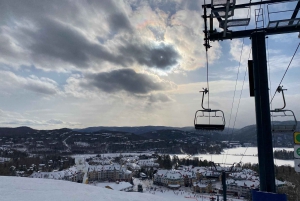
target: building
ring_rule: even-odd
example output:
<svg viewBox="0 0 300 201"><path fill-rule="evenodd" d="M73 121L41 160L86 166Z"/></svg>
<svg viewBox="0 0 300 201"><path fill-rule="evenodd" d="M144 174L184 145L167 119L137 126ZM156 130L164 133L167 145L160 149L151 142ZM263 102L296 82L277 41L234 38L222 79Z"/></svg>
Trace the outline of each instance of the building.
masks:
<svg viewBox="0 0 300 201"><path fill-rule="evenodd" d="M156 174L155 172L153 179L153 183L157 185L162 185L168 187L172 189L177 189L182 186L184 185L184 177L182 173L178 170L158 170Z"/></svg>
<svg viewBox="0 0 300 201"><path fill-rule="evenodd" d="M212 182L209 180L202 180L198 182L194 182L193 185L193 192L204 193L209 193L213 191Z"/></svg>
<svg viewBox="0 0 300 201"><path fill-rule="evenodd" d="M140 160L136 163L141 167L159 167L159 164L154 162L158 159L150 158L152 159L146 159Z"/></svg>
<svg viewBox="0 0 300 201"><path fill-rule="evenodd" d="M83 172L77 171L76 167L72 167L68 169L67 170L50 172L35 172L33 173L28 177L33 178L39 178L50 179L61 180L65 180L73 182L82 182L83 178Z"/></svg>
<svg viewBox="0 0 300 201"><path fill-rule="evenodd" d="M89 166L87 174L89 182L90 181L130 181L130 180L132 176L132 172L123 167L122 167L118 164L112 164L110 165L91 165Z"/></svg>

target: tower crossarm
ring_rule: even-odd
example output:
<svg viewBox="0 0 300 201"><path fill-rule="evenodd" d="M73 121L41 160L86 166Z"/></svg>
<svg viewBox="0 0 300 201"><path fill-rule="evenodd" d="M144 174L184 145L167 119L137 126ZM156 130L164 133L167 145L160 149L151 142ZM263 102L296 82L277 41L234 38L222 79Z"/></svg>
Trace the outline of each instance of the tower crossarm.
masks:
<svg viewBox="0 0 300 201"><path fill-rule="evenodd" d="M231 32L227 32L226 36L224 38L223 33L224 32L220 32L210 33L209 37L208 37L210 41L215 41L233 39L240 38L251 37L252 32L265 31L266 35L284 34L289 33L300 32L300 24L299 22L299 26L291 26L283 27L271 28L253 29L238 31Z"/></svg>

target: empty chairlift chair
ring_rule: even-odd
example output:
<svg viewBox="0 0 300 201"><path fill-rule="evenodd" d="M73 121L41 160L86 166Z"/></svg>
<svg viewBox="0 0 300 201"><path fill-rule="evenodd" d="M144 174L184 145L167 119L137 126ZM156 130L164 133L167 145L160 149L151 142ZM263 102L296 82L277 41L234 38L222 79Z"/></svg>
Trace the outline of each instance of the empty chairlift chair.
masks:
<svg viewBox="0 0 300 201"><path fill-rule="evenodd" d="M291 110L283 109L286 107L286 103L284 95L284 90L286 90L287 89L283 89L282 86L278 86L277 91L278 93L282 93L282 94L284 105L282 108L278 108L273 110L271 110L271 117L272 123L271 121L272 127L272 132L293 132L296 130L297 124L297 120L293 111Z"/></svg>
<svg viewBox="0 0 300 201"><path fill-rule="evenodd" d="M223 111L219 110L214 110L206 108L203 107L203 105L204 95L209 92L208 91L207 89L204 89L204 91L199 91L203 93L202 97L202 101L201 105L203 109L199 110L196 111L195 116L194 123L195 129L200 130L217 130L221 131L225 129L225 117Z"/></svg>

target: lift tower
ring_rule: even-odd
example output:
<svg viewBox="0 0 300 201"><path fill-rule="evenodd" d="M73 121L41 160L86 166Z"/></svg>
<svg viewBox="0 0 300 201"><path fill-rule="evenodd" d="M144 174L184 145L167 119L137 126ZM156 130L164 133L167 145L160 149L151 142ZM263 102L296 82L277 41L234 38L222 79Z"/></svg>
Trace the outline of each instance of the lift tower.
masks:
<svg viewBox="0 0 300 201"><path fill-rule="evenodd" d="M256 115L257 135L258 155L260 178L260 190L263 191L276 193L275 178L273 153L270 108L267 66L266 50L265 39L267 35L283 34L287 33L300 32L300 18L296 18L300 5L300 0L290 1L292 0L269 0L263 1L261 0L244 4L237 5L235 0L211 0L211 4L204 4L202 7L204 11L204 15L203 15L205 27L204 34L205 32L205 43L206 51L211 47L209 43L211 41L230 40L240 38L250 37L252 41L253 71L254 83L254 91ZM246 26L250 23L250 18L236 19L228 19L235 14L234 13L236 9L248 8L252 6L259 5L279 3L283 3L286 2L297 2L291 18L273 21L269 20L268 26L258 27L257 25L255 29L236 31L227 30L229 27L242 26ZM215 18L219 21L219 27L224 30L220 33L213 29L213 19ZM210 9L210 14L206 13Z"/></svg>

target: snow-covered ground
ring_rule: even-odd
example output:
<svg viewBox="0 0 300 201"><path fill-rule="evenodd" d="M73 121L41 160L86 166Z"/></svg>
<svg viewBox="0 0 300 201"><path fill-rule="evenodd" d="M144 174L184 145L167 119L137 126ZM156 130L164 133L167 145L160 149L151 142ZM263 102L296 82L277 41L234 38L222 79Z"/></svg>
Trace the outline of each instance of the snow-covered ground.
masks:
<svg viewBox="0 0 300 201"><path fill-rule="evenodd" d="M28 178L20 177L8 177L2 176L0 179L0 190L1 200L6 201L68 201L66 200L75 201L151 201L155 200L166 201L170 200L174 201L178 201L183 199L174 199L170 197L165 197L157 196L145 193L129 192L124 192L112 190L107 189L85 184L82 184L59 180L41 179Z"/></svg>
<svg viewBox="0 0 300 201"><path fill-rule="evenodd" d="M257 151L257 147L237 147L239 148L235 148L225 149L223 153L221 154L198 154L191 156L194 157L199 157L199 159L204 160L213 161L216 163L222 163L231 164L240 162L240 161L244 163L250 163L254 164L258 163ZM294 166L294 161L292 160L284 160L274 159L275 166L276 165L280 165L278 166L285 165ZM79 155L72 155L70 156L74 158L81 157L86 157L84 158L93 157L97 155L95 154L83 154ZM148 154L150 155L153 153L121 153L124 156L136 156L144 154ZM101 156L108 157L116 157L120 155L120 153L108 153L110 154L101 154ZM276 150L282 150L284 149L288 151L293 151L293 148L274 148L274 152ZM179 158L185 158L189 156L190 155L184 154L176 154ZM174 154L169 154L173 157Z"/></svg>
<svg viewBox="0 0 300 201"><path fill-rule="evenodd" d="M204 160L213 161L216 163L222 163L231 164L240 162L240 161L244 163L250 163L254 164L258 163L257 151L257 147L237 147L239 148L235 148L225 149L223 153L221 154L199 154L191 156L193 157L199 157L199 159ZM278 166L285 165L294 166L294 161L292 160L284 160L274 159L275 166L276 165L280 165ZM284 149L288 151L293 151L293 148L275 148L272 150L282 150ZM178 154L177 156L180 158L185 158L189 156L190 155L184 154Z"/></svg>
<svg viewBox="0 0 300 201"><path fill-rule="evenodd" d="M178 200L203 201L209 201L211 197L217 198L217 196L215 195L208 194L204 194L196 193L195 195L189 187L180 187L180 189L176 190L172 190L166 187L153 185L151 180L141 180L137 178L133 179L134 185L134 190L137 190L137 186L138 184L142 184L143 188L143 192L146 194L150 194L161 197L163 200L163 198L167 198L170 200ZM240 199L230 198L230 197L226 199L229 201L241 201L244 199ZM222 200L220 195L220 200Z"/></svg>
<svg viewBox="0 0 300 201"><path fill-rule="evenodd" d="M120 190L127 191L122 189L131 188L132 188L132 185L128 182L121 182L117 183L113 182L95 182L90 184L91 185L97 186L99 187L106 188L108 186L113 190L122 191Z"/></svg>
<svg viewBox="0 0 300 201"><path fill-rule="evenodd" d="M10 201L54 201L64 201L68 200L75 201L151 201L155 200L164 201L181 201L185 200L189 201L193 200L198 201L209 201L209 195L207 194L202 197L198 193L196 197L192 193L185 191L174 191L161 187L157 187L157 190L146 190L147 183L144 184L144 193L132 192L124 192L102 188L96 186L65 181L59 180L42 179L18 177L10 177L2 176L0 179L0 188L1 200ZM238 201L241 199L233 199L229 198L229 201Z"/></svg>

